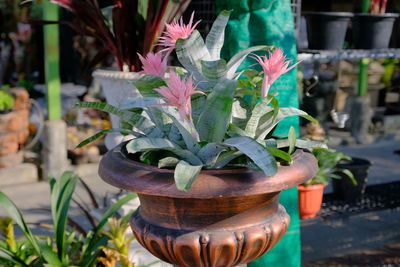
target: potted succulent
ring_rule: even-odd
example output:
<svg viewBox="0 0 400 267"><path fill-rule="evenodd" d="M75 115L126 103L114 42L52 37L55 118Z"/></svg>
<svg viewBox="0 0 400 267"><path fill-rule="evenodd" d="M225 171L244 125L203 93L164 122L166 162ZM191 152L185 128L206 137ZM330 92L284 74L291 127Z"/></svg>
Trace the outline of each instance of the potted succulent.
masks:
<svg viewBox="0 0 400 267"><path fill-rule="evenodd" d="M21 147L23 147L26 142L29 135L29 113L30 107L29 96L26 90L22 88L13 88L8 91L4 89L0 90L0 168L10 167L21 163L23 159L23 155L19 151Z"/></svg>
<svg viewBox="0 0 400 267"><path fill-rule="evenodd" d="M353 186L357 184L351 171L340 166L339 163L345 160L351 160L351 158L340 152L337 152L331 149L323 148L314 148L312 151L313 155L318 159L318 170L316 174L313 178L299 186L298 185L299 207L300 218L303 219L311 218L315 217L321 208L324 188L329 182L330 178L339 179L343 177L341 175L348 177L353 184Z"/></svg>
<svg viewBox="0 0 400 267"><path fill-rule="evenodd" d="M390 40L392 33L394 23L396 19L399 15L395 13L386 13L386 8L387 0L371 0L370 8L369 13L359 13L355 14L353 24L353 35L354 47L357 49L377 49L388 48Z"/></svg>
<svg viewBox="0 0 400 267"><path fill-rule="evenodd" d="M139 243L161 260L180 266L235 266L258 258L274 246L284 234L288 226L289 217L278 201L280 191L305 182L316 174L317 163L313 155L296 148L310 148L321 144L297 138L293 127L289 130L288 138L282 139L272 138L274 127L283 119L290 116L301 116L315 122L308 114L298 109L280 107L275 95L269 94L269 87L277 78L294 67L285 57L281 49L264 46L252 47L240 52L227 62L219 57L224 41L224 31L230 15L230 11L222 11L218 16L205 40L191 24L177 23L168 27L162 42L166 54L174 50L183 68L167 68L162 62L162 54L156 54L158 60L145 59L144 68L145 75L134 83L142 97L128 99L118 107L103 103L83 102L78 107L97 108L119 116L124 128L105 130L82 142L82 146L106 133L117 131L134 135L133 139L112 149L101 159L98 173L104 181L122 189L138 193L141 205L130 220L131 227ZM256 64L260 64L264 70L260 73L250 69L238 73L237 69L243 60L252 52L269 50L269 56L251 55ZM168 80L161 71L169 70Z"/></svg>
<svg viewBox="0 0 400 267"><path fill-rule="evenodd" d="M152 57L156 46L161 33L166 25L171 22L185 10L191 0L170 0L152 1L130 0L107 1L87 0L82 1L78 0L67 1L63 0L50 0L75 14L74 23L67 23L78 33L92 37L102 45L103 49L94 56L92 65L99 63L106 55L110 54L114 56L119 70L109 69L99 69L93 72L93 76L100 83L106 98L107 103L118 106L125 98L135 97L139 95L132 82L139 78L142 64L139 54L147 54L147 57ZM113 133L106 137L106 146L110 149L123 140L132 136L124 137L117 133ZM119 120L117 116L111 115L111 120L114 127L119 127Z"/></svg>
<svg viewBox="0 0 400 267"><path fill-rule="evenodd" d="M303 15L305 16L307 24L308 48L310 49L333 50L338 50L343 48L343 46L349 22L353 15L352 13L344 12L304 12Z"/></svg>

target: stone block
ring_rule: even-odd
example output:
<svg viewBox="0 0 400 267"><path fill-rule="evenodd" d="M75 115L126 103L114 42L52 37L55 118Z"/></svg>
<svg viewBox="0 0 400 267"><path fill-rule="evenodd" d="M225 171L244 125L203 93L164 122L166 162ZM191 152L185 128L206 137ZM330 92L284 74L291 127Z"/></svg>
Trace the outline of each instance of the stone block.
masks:
<svg viewBox="0 0 400 267"><path fill-rule="evenodd" d="M0 156L0 172L2 172L2 169L5 168L13 168L13 166L20 164L23 160L23 154L20 150L19 152Z"/></svg>
<svg viewBox="0 0 400 267"><path fill-rule="evenodd" d="M30 183L38 181L38 172L37 168L34 164L28 163L22 163L20 164L6 168L1 168L0 171L0 188L7 186L26 183Z"/></svg>
<svg viewBox="0 0 400 267"><path fill-rule="evenodd" d="M29 110L30 108L29 94L28 93L24 88L13 88L10 91L11 93L14 97L15 102L14 105L13 110Z"/></svg>
<svg viewBox="0 0 400 267"><path fill-rule="evenodd" d="M18 136L14 133L11 133L7 134L0 134L0 155L4 155L11 154L17 152L19 147L18 140Z"/></svg>

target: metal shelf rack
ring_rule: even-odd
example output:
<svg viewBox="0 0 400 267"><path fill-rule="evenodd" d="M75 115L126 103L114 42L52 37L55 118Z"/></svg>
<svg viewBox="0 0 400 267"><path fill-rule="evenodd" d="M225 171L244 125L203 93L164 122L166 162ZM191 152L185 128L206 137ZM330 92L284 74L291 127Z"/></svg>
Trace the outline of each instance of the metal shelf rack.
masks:
<svg viewBox="0 0 400 267"><path fill-rule="evenodd" d="M307 61L330 60L356 60L364 58L387 58L400 59L400 48L390 48L388 49L354 49L332 50L311 50L307 49L303 50L299 50L298 57L299 60Z"/></svg>

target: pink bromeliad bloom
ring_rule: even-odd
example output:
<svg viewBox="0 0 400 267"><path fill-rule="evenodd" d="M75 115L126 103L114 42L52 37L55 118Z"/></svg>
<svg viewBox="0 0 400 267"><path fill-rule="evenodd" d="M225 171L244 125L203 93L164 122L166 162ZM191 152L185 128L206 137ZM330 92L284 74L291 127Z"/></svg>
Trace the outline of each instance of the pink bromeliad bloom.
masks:
<svg viewBox="0 0 400 267"><path fill-rule="evenodd" d="M142 69L143 69L140 73L152 75L162 77L164 77L165 73L167 69L167 56L163 56L161 52L154 53L150 52L146 55L146 57L141 56L143 55L138 54L138 56L142 64Z"/></svg>
<svg viewBox="0 0 400 267"><path fill-rule="evenodd" d="M184 39L188 38L200 21L197 21L193 26L194 11L191 15L189 23L186 25L183 23L182 16L179 21L175 20L170 24L166 24L166 31L164 32L164 36L160 37L160 40L158 44L162 46L163 46L167 47L161 51L172 51L175 47L176 41L179 39Z"/></svg>
<svg viewBox="0 0 400 267"><path fill-rule="evenodd" d="M300 62L298 62L290 67L288 67L291 61L286 59L281 48L276 48L274 51L269 53L269 59L267 56L263 56L253 55L252 59L253 58L263 67L264 77L262 85L262 97L267 97L269 89L273 82L283 74L289 71L296 66Z"/></svg>
<svg viewBox="0 0 400 267"><path fill-rule="evenodd" d="M163 96L166 103L162 105L176 106L182 120L186 120L191 121L191 115L192 111L191 102L191 96L194 94L204 94L203 92L194 90L197 88L193 84L192 76L181 80L180 76L175 72L171 70L170 77L168 83L168 87L164 86L154 90Z"/></svg>

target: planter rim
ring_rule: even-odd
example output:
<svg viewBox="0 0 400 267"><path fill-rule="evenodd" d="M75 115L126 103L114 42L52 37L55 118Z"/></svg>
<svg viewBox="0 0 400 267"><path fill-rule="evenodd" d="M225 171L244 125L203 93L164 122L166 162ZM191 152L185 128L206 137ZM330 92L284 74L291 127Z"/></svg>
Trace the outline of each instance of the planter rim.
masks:
<svg viewBox="0 0 400 267"><path fill-rule="evenodd" d="M100 69L96 69L98 70L93 71L92 76L95 78L105 79L122 80L134 80L143 75L137 72L125 72L117 70Z"/></svg>
<svg viewBox="0 0 400 267"><path fill-rule="evenodd" d="M104 155L99 165L99 175L106 182L119 188L141 194L171 197L178 198L199 198L232 197L262 194L277 192L293 187L305 182L316 174L317 170L317 162L315 158L312 154L301 151L296 152L293 156L293 163L289 166L280 166L278 171L273 177L266 177L263 172L257 172L246 168L234 169L208 170L202 170L190 190L186 192L180 191L176 188L173 176L174 170L168 169L160 169L156 167L147 165L128 159L120 149L126 144L122 143Z"/></svg>
<svg viewBox="0 0 400 267"><path fill-rule="evenodd" d="M392 13L378 14L362 13L354 13L354 17L363 17L380 18L398 18L400 15L399 13Z"/></svg>
<svg viewBox="0 0 400 267"><path fill-rule="evenodd" d="M307 16L319 16L336 17L341 17L345 18L347 17L349 18L354 16L354 13L348 12L321 12L312 11L308 12L302 12L302 15Z"/></svg>
<svg viewBox="0 0 400 267"><path fill-rule="evenodd" d="M307 185L309 186L300 185L298 186L298 190L301 191L306 191L321 190L319 189L324 188L328 185L324 184L316 184L314 185Z"/></svg>
<svg viewBox="0 0 400 267"><path fill-rule="evenodd" d="M338 166L343 166L343 168L347 168L364 167L370 167L372 164L370 160L362 158L354 157L352 157L352 159L353 160L340 163L339 161Z"/></svg>

